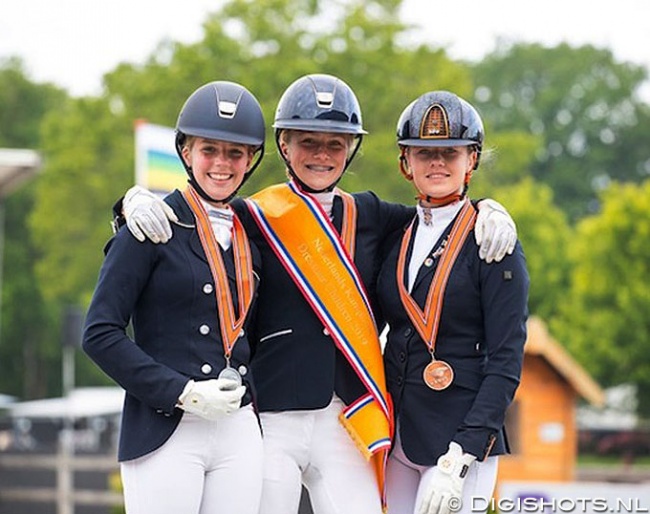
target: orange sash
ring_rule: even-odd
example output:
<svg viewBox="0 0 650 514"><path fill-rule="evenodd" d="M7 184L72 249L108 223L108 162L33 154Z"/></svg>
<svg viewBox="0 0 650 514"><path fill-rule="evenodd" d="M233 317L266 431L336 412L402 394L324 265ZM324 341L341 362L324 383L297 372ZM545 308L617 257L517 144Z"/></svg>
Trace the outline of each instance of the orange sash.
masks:
<svg viewBox="0 0 650 514"><path fill-rule="evenodd" d="M248 207L269 244L289 274L367 389L368 393L344 409L340 417L341 422L365 457L373 461L381 495L385 498L385 466L392 433L392 414L386 387L382 355L376 327L364 287L350 254L354 247L354 237L356 230L356 206L351 196L339 190L344 202L344 226L340 237L316 199L300 190L293 182L267 188L251 197L247 202Z"/></svg>

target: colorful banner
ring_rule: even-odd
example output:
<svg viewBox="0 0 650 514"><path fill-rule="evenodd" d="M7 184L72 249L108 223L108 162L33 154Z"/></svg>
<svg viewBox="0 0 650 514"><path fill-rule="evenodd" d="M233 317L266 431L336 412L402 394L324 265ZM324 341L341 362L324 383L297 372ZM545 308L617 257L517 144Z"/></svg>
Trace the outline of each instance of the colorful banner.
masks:
<svg viewBox="0 0 650 514"><path fill-rule="evenodd" d="M175 130L171 128L148 123L139 119L135 124L135 178L136 184L158 193L165 194L177 189L183 190L187 182L187 175L176 152L175 145Z"/></svg>

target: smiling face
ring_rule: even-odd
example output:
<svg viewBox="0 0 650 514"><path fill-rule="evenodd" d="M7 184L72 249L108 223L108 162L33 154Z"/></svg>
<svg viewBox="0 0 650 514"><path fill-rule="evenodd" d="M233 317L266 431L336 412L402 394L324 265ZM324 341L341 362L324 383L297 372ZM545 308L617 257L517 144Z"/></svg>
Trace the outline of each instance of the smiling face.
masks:
<svg viewBox="0 0 650 514"><path fill-rule="evenodd" d="M289 130L281 132L280 149L299 180L312 189L317 191L326 189L337 181L345 170L346 163L352 144L353 136L348 134L313 132Z"/></svg>
<svg viewBox="0 0 650 514"><path fill-rule="evenodd" d="M199 137L189 137L182 151L183 158L191 169L197 184L213 199L228 198L241 184L252 160L253 150L250 146L241 144L207 139ZM222 206L221 202L210 202L217 206Z"/></svg>
<svg viewBox="0 0 650 514"><path fill-rule="evenodd" d="M404 155L406 159L407 168L412 175L414 185L421 194L438 199L462 192L465 185L466 175L472 171L478 154L471 146L437 147L428 147L408 146Z"/></svg>

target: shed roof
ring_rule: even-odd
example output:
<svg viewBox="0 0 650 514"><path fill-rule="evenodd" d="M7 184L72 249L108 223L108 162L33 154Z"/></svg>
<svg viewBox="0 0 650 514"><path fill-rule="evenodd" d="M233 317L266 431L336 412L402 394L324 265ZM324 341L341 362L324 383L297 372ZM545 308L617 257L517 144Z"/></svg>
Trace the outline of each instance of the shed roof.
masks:
<svg viewBox="0 0 650 514"><path fill-rule="evenodd" d="M549 333L544 322L540 318L532 316L528 319L528 334L525 346L525 353L542 357L559 373L578 394L591 404L598 407L605 406L605 395L602 389L584 369Z"/></svg>

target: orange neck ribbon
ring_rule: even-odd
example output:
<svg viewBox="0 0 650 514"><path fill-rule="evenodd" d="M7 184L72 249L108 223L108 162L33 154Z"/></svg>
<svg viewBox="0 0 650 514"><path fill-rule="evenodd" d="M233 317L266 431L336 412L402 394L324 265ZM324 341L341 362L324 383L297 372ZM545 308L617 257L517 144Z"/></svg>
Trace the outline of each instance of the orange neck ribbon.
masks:
<svg viewBox="0 0 650 514"><path fill-rule="evenodd" d="M207 259L214 280L220 327L226 360L229 360L236 342L241 333L249 309L252 302L254 287L252 256L248 239L239 218L233 213L232 241L233 253L236 275L236 281L238 304L238 317L236 314L226 270L223 261L220 248L216 240L209 217L195 190L189 186L182 192L184 197L193 212L196 219L198 234Z"/></svg>
<svg viewBox="0 0 650 514"><path fill-rule="evenodd" d="M453 265L463 245L474 225L476 217L476 212L470 201L466 200L452 227L449 237L431 283L423 312L409 293L405 284L406 257L411 236L417 216L406 231L402 239L397 265L397 281L401 301L410 319L432 354L434 353L444 294Z"/></svg>

